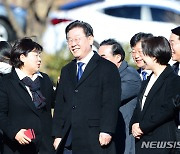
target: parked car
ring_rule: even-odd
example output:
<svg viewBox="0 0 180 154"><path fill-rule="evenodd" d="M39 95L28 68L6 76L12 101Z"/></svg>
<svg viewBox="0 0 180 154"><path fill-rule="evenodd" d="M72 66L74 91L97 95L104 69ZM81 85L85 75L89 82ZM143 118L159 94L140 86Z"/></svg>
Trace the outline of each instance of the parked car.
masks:
<svg viewBox="0 0 180 154"><path fill-rule="evenodd" d="M0 5L0 40L12 41L16 39L16 34L9 20L7 11L5 7L1 2ZM10 8L15 18L15 19L19 25L23 30L25 30L26 22L26 17L27 13L26 10L20 7L13 5L11 5Z"/></svg>
<svg viewBox="0 0 180 154"><path fill-rule="evenodd" d="M98 48L99 43L105 39L112 38L117 40L122 43L129 43L130 38L137 32L149 32L155 35L160 35L164 36L168 38L170 34L170 30L180 24L180 1L160 0L111 0L100 1L90 0L78 0L59 7L59 9L50 13L48 17L48 25L42 39L44 48L47 52L53 53L59 50L64 46L66 42L65 33L65 27L71 22L75 20L81 20L87 22L91 24L94 30L95 41L94 42L94 46Z"/></svg>

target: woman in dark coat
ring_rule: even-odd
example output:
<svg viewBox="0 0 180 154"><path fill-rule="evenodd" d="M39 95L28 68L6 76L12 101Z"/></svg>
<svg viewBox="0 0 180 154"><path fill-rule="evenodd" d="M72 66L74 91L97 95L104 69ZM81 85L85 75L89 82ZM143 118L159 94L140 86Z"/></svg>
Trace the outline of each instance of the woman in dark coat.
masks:
<svg viewBox="0 0 180 154"><path fill-rule="evenodd" d="M136 139L136 154L168 154L172 152L174 147L175 142L175 124L174 117L175 111L173 103L173 99L176 95L180 93L180 76L176 75L171 67L168 63L171 57L171 49L168 40L163 37L152 37L142 42L142 51L141 55L143 59L146 64L146 69L152 70L151 76L146 80L142 82L142 86L138 98L138 103L130 123L130 128L133 135Z"/></svg>
<svg viewBox="0 0 180 154"><path fill-rule="evenodd" d="M53 102L53 96L54 92L52 83L47 74L40 72L39 70L41 62L40 53L42 52L42 48L40 45L29 38L24 38L17 41L13 47L11 51L10 61L13 67L11 72L4 76L0 80L0 126L3 131L4 135L4 147L3 154L51 154L54 152L53 145L53 141L51 135L52 116L51 115L51 105ZM34 130L35 137L33 139L25 132L29 129Z"/></svg>

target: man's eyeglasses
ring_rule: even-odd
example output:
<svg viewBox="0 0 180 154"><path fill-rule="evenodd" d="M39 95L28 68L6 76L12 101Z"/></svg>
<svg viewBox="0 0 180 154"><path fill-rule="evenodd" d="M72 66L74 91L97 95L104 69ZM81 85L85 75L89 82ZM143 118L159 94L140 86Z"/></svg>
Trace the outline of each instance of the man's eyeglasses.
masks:
<svg viewBox="0 0 180 154"><path fill-rule="evenodd" d="M134 57L134 55L139 54L140 54L140 55L144 53L141 51L137 51L133 50L130 52Z"/></svg>
<svg viewBox="0 0 180 154"><path fill-rule="evenodd" d="M74 38L75 39L69 38L68 37L67 42L70 46L74 41L76 44L79 44L81 41L83 37L85 37L87 36L82 36L82 37L78 37Z"/></svg>

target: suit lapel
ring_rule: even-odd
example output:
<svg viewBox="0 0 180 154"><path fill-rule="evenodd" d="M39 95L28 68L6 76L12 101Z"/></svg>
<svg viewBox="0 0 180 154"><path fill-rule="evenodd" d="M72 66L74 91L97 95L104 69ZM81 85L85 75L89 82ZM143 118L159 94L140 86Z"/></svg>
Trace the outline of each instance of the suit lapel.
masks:
<svg viewBox="0 0 180 154"><path fill-rule="evenodd" d="M77 86L75 87L77 87L81 84L82 84L85 79L91 74L96 67L98 63L97 62L99 59L99 55L96 53L95 52L92 58L91 58L84 71L81 78L77 84Z"/></svg>
<svg viewBox="0 0 180 154"><path fill-rule="evenodd" d="M14 69L12 72L12 79L11 77L10 81L14 87L15 90L22 99L24 101L22 102L28 105L26 106L29 106L33 111L35 113L38 115L37 108L36 110L34 103L33 105L32 99L27 90L25 86L19 79Z"/></svg>
<svg viewBox="0 0 180 154"><path fill-rule="evenodd" d="M77 83L77 79L76 72L77 72L76 59L72 60L72 62L70 63L69 72L69 76L72 83L73 87L75 87Z"/></svg>

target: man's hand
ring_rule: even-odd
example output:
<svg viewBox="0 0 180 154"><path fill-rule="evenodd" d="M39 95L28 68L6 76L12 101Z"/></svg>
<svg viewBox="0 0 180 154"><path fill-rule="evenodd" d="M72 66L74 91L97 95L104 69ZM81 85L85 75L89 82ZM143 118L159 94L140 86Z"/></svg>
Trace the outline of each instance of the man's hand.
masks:
<svg viewBox="0 0 180 154"><path fill-rule="evenodd" d="M143 133L139 126L139 123L134 123L132 126L132 134L135 138L140 139L140 137L141 137Z"/></svg>
<svg viewBox="0 0 180 154"><path fill-rule="evenodd" d="M108 145L110 142L112 138L112 136L106 133L102 133L102 131L99 135L99 141L101 146Z"/></svg>
<svg viewBox="0 0 180 154"><path fill-rule="evenodd" d="M56 151L57 149L57 148L60 143L62 139L63 138L56 138L54 141L53 145L55 149Z"/></svg>
<svg viewBox="0 0 180 154"><path fill-rule="evenodd" d="M26 132L26 129L22 129L16 134L15 138L21 145L25 145L30 143L31 141L32 140L28 138L24 133L25 130Z"/></svg>

